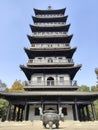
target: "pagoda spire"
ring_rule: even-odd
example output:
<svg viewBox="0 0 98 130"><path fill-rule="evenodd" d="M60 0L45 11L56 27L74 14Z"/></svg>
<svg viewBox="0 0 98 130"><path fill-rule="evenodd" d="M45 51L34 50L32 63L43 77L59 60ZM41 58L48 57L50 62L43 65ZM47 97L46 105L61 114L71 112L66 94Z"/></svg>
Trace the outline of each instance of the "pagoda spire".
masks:
<svg viewBox="0 0 98 130"><path fill-rule="evenodd" d="M48 10L52 10L52 6L50 4L48 7Z"/></svg>

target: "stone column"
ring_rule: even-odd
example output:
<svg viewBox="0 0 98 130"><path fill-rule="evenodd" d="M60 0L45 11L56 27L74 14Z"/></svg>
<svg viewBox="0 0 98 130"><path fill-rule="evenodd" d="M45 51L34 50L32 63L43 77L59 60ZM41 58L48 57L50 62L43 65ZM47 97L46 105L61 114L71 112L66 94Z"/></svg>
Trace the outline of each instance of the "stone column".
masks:
<svg viewBox="0 0 98 130"><path fill-rule="evenodd" d="M24 120L26 120L27 114L27 104L25 104L24 113Z"/></svg>
<svg viewBox="0 0 98 130"><path fill-rule="evenodd" d="M21 122L23 119L23 114L24 108L22 106L21 110L20 119Z"/></svg>
<svg viewBox="0 0 98 130"><path fill-rule="evenodd" d="M86 105L86 110L88 121L90 121L90 116L89 112L88 105Z"/></svg>
<svg viewBox="0 0 98 130"><path fill-rule="evenodd" d="M77 104L75 102L75 114L76 120L79 120L78 111Z"/></svg>
<svg viewBox="0 0 98 130"><path fill-rule="evenodd" d="M13 116L12 120L15 121L16 115L16 105L14 105Z"/></svg>
<svg viewBox="0 0 98 130"><path fill-rule="evenodd" d="M18 107L17 119L18 122L20 118L20 107Z"/></svg>
<svg viewBox="0 0 98 130"><path fill-rule="evenodd" d="M11 112L11 103L9 102L7 113L6 120L10 120L11 118L11 114L10 116Z"/></svg>
<svg viewBox="0 0 98 130"><path fill-rule="evenodd" d="M84 106L82 106L82 117L83 121L85 121L85 117Z"/></svg>
<svg viewBox="0 0 98 130"><path fill-rule="evenodd" d="M79 119L81 122L81 110L79 105L78 109L78 113Z"/></svg>
<svg viewBox="0 0 98 130"><path fill-rule="evenodd" d="M93 115L93 119L96 120L96 113L95 108L93 103L92 101L91 106Z"/></svg>

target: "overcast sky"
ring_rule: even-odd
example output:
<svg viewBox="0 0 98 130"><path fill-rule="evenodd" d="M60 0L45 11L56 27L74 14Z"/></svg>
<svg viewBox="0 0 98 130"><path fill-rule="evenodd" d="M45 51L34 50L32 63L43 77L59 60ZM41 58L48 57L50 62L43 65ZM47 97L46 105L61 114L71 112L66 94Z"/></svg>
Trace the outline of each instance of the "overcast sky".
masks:
<svg viewBox="0 0 98 130"><path fill-rule="evenodd" d="M19 80L23 80L21 81L27 80L23 72L21 71L20 70L19 65L22 64L26 65L28 59L23 49L25 47L30 47L30 44L27 38L27 34L31 35L32 34L30 29L29 24L33 24L32 15L34 15L33 8L43 9L47 9L48 5L51 5L53 9L67 8L66 12L65 14L69 16L67 22L67 23L71 23L71 28L70 26L69 34L74 34L73 38L71 42L71 47L77 46L77 50L74 55L73 58L76 65L78 64L82 64L83 65L81 69L77 74L74 79L78 81L78 85L87 85L89 86L96 85L96 76L94 72L94 70L98 65L98 0L0 0L0 79L7 84L8 87L12 87L11 86L16 79Z"/></svg>

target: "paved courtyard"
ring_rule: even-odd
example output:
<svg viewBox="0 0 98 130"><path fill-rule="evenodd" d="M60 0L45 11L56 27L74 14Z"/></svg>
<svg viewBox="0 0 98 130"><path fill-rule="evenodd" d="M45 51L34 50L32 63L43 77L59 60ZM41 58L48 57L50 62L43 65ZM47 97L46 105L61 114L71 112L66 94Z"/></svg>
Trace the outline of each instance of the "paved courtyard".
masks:
<svg viewBox="0 0 98 130"><path fill-rule="evenodd" d="M44 129L41 121L34 121L32 122L28 121L24 122L26 121L22 122L0 122L0 130L45 130L45 127ZM98 121L90 122L86 122L72 121L66 121L64 122L60 122L60 125L59 130L98 130ZM56 130L55 127L54 130Z"/></svg>

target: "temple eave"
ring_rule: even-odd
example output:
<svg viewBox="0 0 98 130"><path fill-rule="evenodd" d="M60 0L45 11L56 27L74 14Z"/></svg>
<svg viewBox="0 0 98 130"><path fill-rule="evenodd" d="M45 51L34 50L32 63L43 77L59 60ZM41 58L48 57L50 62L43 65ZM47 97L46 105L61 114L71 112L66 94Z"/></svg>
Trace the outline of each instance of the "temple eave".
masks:
<svg viewBox="0 0 98 130"><path fill-rule="evenodd" d="M33 36L27 35L28 38L31 44L36 43L70 43L71 40L73 36L73 34L69 35L61 36L60 35L56 36L49 36L51 37L43 36L45 37L37 36Z"/></svg>
<svg viewBox="0 0 98 130"><path fill-rule="evenodd" d="M54 10L53 9L51 10L43 10L35 9L34 7L34 11L36 15L41 14L64 14L66 9L66 8Z"/></svg>
<svg viewBox="0 0 98 130"><path fill-rule="evenodd" d="M8 92L0 92L0 97L8 100L12 100L12 101L16 100L16 101L20 99L20 101L24 99L24 103L26 98L27 100L28 98L28 102L29 100L32 96L33 101L32 99L32 103L35 102L36 100L34 101L34 100L36 97L39 98L47 96L50 97L48 96L60 97L58 96L66 97L68 101L71 101L73 101L74 98L77 98L77 102L76 100L77 103L81 103L83 100L85 104L87 100L88 102L89 100L89 103L92 101L96 100L98 97L98 93L96 92L84 92L72 91L74 92L68 91L57 91L59 92L55 91L47 91L49 92L45 91L34 91L30 92L10 92L12 93ZM68 102L66 101L61 101L61 103L66 102ZM18 102L19 104L19 101ZM74 102L73 103L74 105Z"/></svg>
<svg viewBox="0 0 98 130"><path fill-rule="evenodd" d="M42 23L49 22L62 22L66 23L68 16L69 15L60 17L52 18L40 18L32 16L32 18L34 22L34 23L38 23L38 22Z"/></svg>
<svg viewBox="0 0 98 130"><path fill-rule="evenodd" d="M24 65L20 65L21 70L23 71L28 79L29 81L31 78L32 74L37 73L41 73L48 74L46 73L51 74L64 74L65 73L70 75L71 80L73 80L73 79L77 72L82 66L81 64L73 67L32 67L34 68L30 67L25 67Z"/></svg>
<svg viewBox="0 0 98 130"><path fill-rule="evenodd" d="M45 26L41 27L43 26L38 26L30 25L30 27L33 33L34 32L50 32L48 31L52 32L56 31L54 32L60 32L64 31L68 32L69 28L71 24L67 24L69 25L58 26L54 26L48 27Z"/></svg>
<svg viewBox="0 0 98 130"><path fill-rule="evenodd" d="M72 58L73 55L77 48L78 47L73 47L75 48L67 49L59 49L61 48L55 49L40 49L40 50L35 48L33 49L24 48L24 49L26 53L30 60L31 59L35 57L38 56L38 57L43 56L45 55L50 57L51 56L66 56L68 58Z"/></svg>

